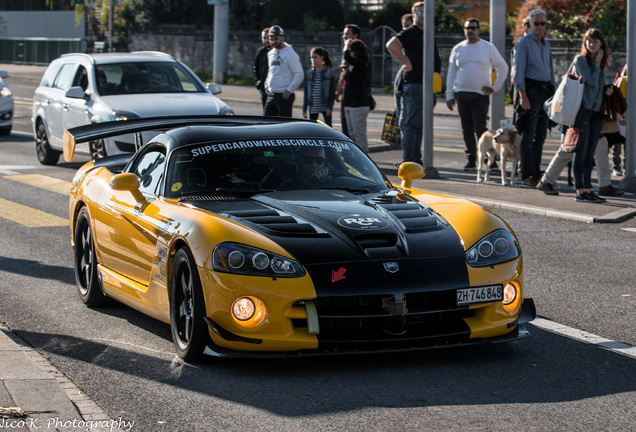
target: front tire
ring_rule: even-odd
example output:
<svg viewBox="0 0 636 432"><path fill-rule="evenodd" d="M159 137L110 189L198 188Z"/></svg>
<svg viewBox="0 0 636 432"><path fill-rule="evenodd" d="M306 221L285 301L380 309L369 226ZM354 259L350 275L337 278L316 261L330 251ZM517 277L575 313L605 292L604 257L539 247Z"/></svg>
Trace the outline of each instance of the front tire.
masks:
<svg viewBox="0 0 636 432"><path fill-rule="evenodd" d="M36 129L36 151L39 162L44 165L53 165L57 164L61 152L54 150L50 147L46 131L43 121L38 119Z"/></svg>
<svg viewBox="0 0 636 432"><path fill-rule="evenodd" d="M75 227L75 246L74 250L75 272L76 282L80 299L88 306L93 307L102 305L107 301L100 285L97 273L97 264L94 243L88 210L83 206L78 215Z"/></svg>
<svg viewBox="0 0 636 432"><path fill-rule="evenodd" d="M186 361L191 362L200 359L206 346L210 340L208 328L204 321L205 313L205 308L201 284L196 265L190 251L186 248L181 248L176 253L173 261L170 288L170 320L172 336L178 355Z"/></svg>

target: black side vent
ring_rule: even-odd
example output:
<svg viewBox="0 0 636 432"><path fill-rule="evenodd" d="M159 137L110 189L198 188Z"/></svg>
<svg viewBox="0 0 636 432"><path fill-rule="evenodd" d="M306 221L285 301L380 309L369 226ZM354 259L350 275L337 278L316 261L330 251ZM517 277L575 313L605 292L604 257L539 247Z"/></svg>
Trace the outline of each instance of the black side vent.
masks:
<svg viewBox="0 0 636 432"><path fill-rule="evenodd" d="M283 236L308 235L315 235L319 234L312 224L300 222L290 215L280 214L274 210L270 209L256 209L254 210L246 210L232 211L225 213L230 216L239 218L245 222L259 227L263 230L269 231L271 234Z"/></svg>
<svg viewBox="0 0 636 432"><path fill-rule="evenodd" d="M436 215L427 209L415 204L384 204L380 206L390 213L400 221L404 226L407 232L412 233L433 230L442 225Z"/></svg>
<svg viewBox="0 0 636 432"><path fill-rule="evenodd" d="M223 195L192 195L181 197L179 201L237 201L241 199L237 196L233 195L221 194Z"/></svg>

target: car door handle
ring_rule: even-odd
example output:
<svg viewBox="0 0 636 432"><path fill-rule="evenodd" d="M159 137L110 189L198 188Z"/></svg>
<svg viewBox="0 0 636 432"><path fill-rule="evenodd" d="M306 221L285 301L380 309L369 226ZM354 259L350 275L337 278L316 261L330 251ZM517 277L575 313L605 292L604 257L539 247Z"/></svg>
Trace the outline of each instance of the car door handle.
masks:
<svg viewBox="0 0 636 432"><path fill-rule="evenodd" d="M65 103L64 105L63 103L63 109L64 111L68 111L69 107L69 105Z"/></svg>

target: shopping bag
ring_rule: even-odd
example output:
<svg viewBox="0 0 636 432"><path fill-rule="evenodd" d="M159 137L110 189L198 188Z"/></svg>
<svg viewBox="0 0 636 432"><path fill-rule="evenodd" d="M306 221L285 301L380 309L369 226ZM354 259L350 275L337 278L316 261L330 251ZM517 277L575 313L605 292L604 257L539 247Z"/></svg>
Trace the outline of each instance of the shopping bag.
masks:
<svg viewBox="0 0 636 432"><path fill-rule="evenodd" d="M562 143L562 150L569 153L573 153L581 149L581 137L582 133L581 129L573 127L569 127L567 130Z"/></svg>
<svg viewBox="0 0 636 432"><path fill-rule="evenodd" d="M441 76L438 72L434 72L433 79L433 92L436 93L441 93L442 91L442 80Z"/></svg>
<svg viewBox="0 0 636 432"><path fill-rule="evenodd" d="M398 123L398 119L395 113L387 113L385 119L381 139L389 144L393 147L400 147L401 143L400 138L400 132Z"/></svg>
<svg viewBox="0 0 636 432"><path fill-rule="evenodd" d="M571 72L567 72L562 78L554 95L545 102L544 109L549 118L556 123L569 126L573 125L582 102L584 86L584 80ZM569 70L572 70L573 62Z"/></svg>

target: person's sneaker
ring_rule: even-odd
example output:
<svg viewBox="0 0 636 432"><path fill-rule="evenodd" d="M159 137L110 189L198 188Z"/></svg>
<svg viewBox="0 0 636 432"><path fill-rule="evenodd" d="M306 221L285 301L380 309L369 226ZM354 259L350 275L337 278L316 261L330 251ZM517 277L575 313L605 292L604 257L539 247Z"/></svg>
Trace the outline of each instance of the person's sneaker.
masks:
<svg viewBox="0 0 636 432"><path fill-rule="evenodd" d="M588 192L588 194L591 198L595 200L595 201L604 202L606 201L606 199L599 196L596 192L592 191Z"/></svg>
<svg viewBox="0 0 636 432"><path fill-rule="evenodd" d="M551 195L556 196L558 195L558 191L555 190L552 184L540 180L538 185L537 186L538 189L542 191L547 195Z"/></svg>
<svg viewBox="0 0 636 432"><path fill-rule="evenodd" d="M525 178L527 179L522 180L521 184L523 187L532 188L536 188L539 182L539 179L531 177Z"/></svg>
<svg viewBox="0 0 636 432"><path fill-rule="evenodd" d="M599 190L598 195L605 196L620 196L624 194L624 191L618 189L613 187L612 185L607 185L609 186L604 186L599 188Z"/></svg>
<svg viewBox="0 0 636 432"><path fill-rule="evenodd" d="M576 195L574 199L578 202L593 203L600 203L601 201L596 199L591 195L587 192L585 191L578 194Z"/></svg>
<svg viewBox="0 0 636 432"><path fill-rule="evenodd" d="M612 171L612 175L617 176L623 176L624 174L625 173L621 170L613 169Z"/></svg>
<svg viewBox="0 0 636 432"><path fill-rule="evenodd" d="M466 171L475 171L476 169L476 165L474 161L470 161L464 166L463 170Z"/></svg>

